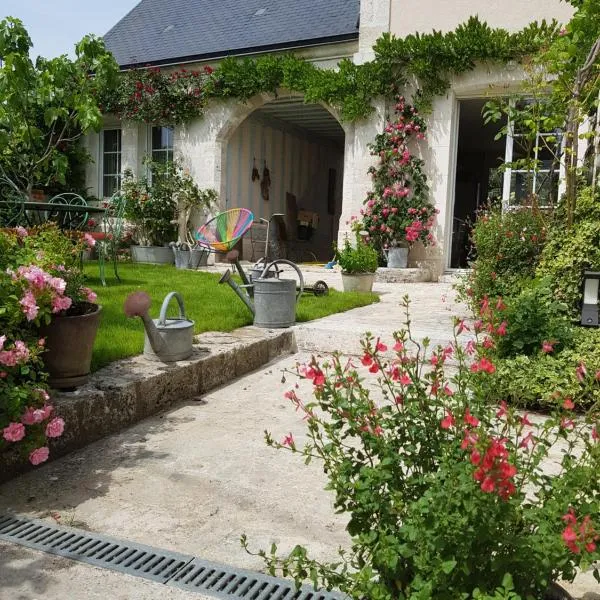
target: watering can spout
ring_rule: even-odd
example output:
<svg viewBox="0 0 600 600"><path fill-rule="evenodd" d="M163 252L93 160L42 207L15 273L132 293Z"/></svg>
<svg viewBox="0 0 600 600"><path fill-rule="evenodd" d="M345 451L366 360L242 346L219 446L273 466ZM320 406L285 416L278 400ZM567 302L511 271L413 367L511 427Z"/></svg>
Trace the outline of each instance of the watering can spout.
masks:
<svg viewBox="0 0 600 600"><path fill-rule="evenodd" d="M227 283L231 287L238 296L244 303L246 305L253 315L255 315L255 309L254 305L246 293L244 293L240 287L231 277L231 272L228 268L220 279L218 284Z"/></svg>
<svg viewBox="0 0 600 600"><path fill-rule="evenodd" d="M150 297L144 292L136 292L129 295L126 300L124 306L124 311L127 317L140 317L144 325L147 337L153 350L157 355L165 350L165 342L159 334L155 324L149 315L149 310L151 303Z"/></svg>

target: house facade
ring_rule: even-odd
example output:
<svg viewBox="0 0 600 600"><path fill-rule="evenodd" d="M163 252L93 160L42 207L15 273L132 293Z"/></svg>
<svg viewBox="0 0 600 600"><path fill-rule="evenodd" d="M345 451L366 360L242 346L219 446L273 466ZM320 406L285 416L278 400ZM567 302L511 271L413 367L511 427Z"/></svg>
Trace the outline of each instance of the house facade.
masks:
<svg viewBox="0 0 600 600"><path fill-rule="evenodd" d="M341 122L332 108L318 104L305 104L302 97L282 89L277 95L261 94L244 103L234 99L211 102L202 117L172 128L120 121L108 114L103 132L86 137L86 146L94 160L88 167L87 180L91 192L100 197L108 197L118 188L121 173L128 168L140 174L145 154L160 158L178 155L201 187L218 190L221 210L236 207L251 208L257 218L285 212L291 238L295 238L298 213L311 215L314 231L308 246L321 261L331 258L331 244L347 235L349 217L358 214L371 183L367 170L374 162L367 146L385 126L387 108L382 100L368 119L352 123ZM502 5L484 0L301 0L293 1L261 0L217 0L173 1L143 0L104 37L107 45L123 69L151 65L166 69L183 66L190 69L216 64L225 56L255 56L276 52L293 52L322 67L333 68L344 57L360 63L373 59L373 43L386 31L401 37L413 32L449 31L475 14L493 26L517 31L533 20L569 21L573 7L559 0L506 0ZM508 172L500 177L492 175L503 159L510 159L513 140L494 140L496 130L482 125L481 108L490 95L504 95L518 86L524 75L516 65L483 66L453 80L449 93L435 100L429 119L428 139L420 145L431 187L431 200L439 210L436 232L437 245L431 249L413 248L409 259L413 265L427 265L435 278L448 269L464 267L466 258L466 224L476 208L495 193L508 203L526 192L521 174ZM538 192L553 182L539 180Z"/></svg>

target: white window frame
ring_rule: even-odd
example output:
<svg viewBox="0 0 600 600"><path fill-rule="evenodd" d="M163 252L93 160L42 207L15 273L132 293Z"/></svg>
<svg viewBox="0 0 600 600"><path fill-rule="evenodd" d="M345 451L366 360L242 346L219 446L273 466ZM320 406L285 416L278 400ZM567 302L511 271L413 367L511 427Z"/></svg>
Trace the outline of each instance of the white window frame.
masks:
<svg viewBox="0 0 600 600"><path fill-rule="evenodd" d="M121 189L122 179L122 155L123 151L122 140L122 127L107 127L101 130L99 138L99 191L99 197L103 198L107 198L111 197L105 194L105 187L104 183L105 177L115 177L117 182L115 193ZM105 131L115 131L119 132L118 136L117 151L105 151L104 147ZM104 173L105 154L117 155L117 161L119 172L117 173Z"/></svg>
<svg viewBox="0 0 600 600"><path fill-rule="evenodd" d="M502 197L502 201L503 211L508 211L519 207L518 203L511 203L511 196L514 192L511 187L512 173L531 173L533 177L532 193L536 195L538 188L538 180L540 175L544 175L549 176L553 169L514 169L508 166L504 171ZM513 162L515 138L519 138L521 134L515 134L512 121L509 120L507 130L504 163L508 164ZM557 144L562 144L562 138L560 134L549 132L541 132L537 131L536 135L534 159L537 163L541 138L548 137L557 137ZM554 171L560 180L560 164L559 162L558 169ZM551 205L540 205L542 209Z"/></svg>

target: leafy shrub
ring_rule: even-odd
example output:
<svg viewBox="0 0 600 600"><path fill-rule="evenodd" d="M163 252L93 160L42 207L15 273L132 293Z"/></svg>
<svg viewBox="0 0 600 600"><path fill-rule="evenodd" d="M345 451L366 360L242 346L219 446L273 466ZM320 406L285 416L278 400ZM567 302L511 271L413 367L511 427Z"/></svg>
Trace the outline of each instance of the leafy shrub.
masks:
<svg viewBox="0 0 600 600"><path fill-rule="evenodd" d="M377 270L378 264L378 254L375 249L361 241L357 240L356 247L352 247L348 239L345 239L343 250L336 249L336 259L344 273L352 274L361 273L373 273Z"/></svg>
<svg viewBox="0 0 600 600"><path fill-rule="evenodd" d="M545 423L537 425L505 405L492 406L480 386L496 372L483 342L470 340L465 348L457 341L431 350L413 341L409 329L396 332L387 340L365 337L361 361L347 360L339 354L298 367L298 376L311 382L312 397L304 400L298 386L285 394L295 409L304 415L307 427L305 447L298 447L291 432L278 443L267 433L267 444L302 455L306 462L321 459L337 511L349 514L347 530L351 538L351 548L330 564L311 559L306 549L298 545L288 556L279 556L275 544L269 552L259 552L271 570L293 575L298 583L310 577L317 586L336 587L355 600L412 600L488 598L512 590L522 598L540 598L551 581L559 578L573 580L578 565L587 566L598 556L596 520L600 510L598 412L590 413L585 422L574 422L571 404L562 404ZM543 468L553 444L562 438L565 445L558 470L549 475ZM445 372L445 363L451 356L459 364L454 377ZM599 383L589 377L583 384L597 390ZM465 330L465 323L457 321L455 336ZM408 313L408 299L403 300Z"/></svg>
<svg viewBox="0 0 600 600"><path fill-rule="evenodd" d="M478 301L485 296L494 297L498 296L507 297L518 294L528 280L534 277L540 254L543 248L546 236L546 226L541 213L529 209L525 209L503 213L497 208L479 214L472 233L473 244L476 255L468 284L473 298Z"/></svg>
<svg viewBox="0 0 600 600"><path fill-rule="evenodd" d="M485 392L491 402L505 401L516 406L532 409L552 410L563 403L565 398L570 398L578 410L587 410L600 404L600 388L584 385L585 381L596 378L600 372L600 331L588 329L575 329L573 342L559 353L538 354L530 356L523 355L496 361L496 371L489 379Z"/></svg>
<svg viewBox="0 0 600 600"><path fill-rule="evenodd" d="M600 270L600 192L595 192L590 188L585 188L579 195L574 216L574 222L572 228L567 228L563 225L554 227L550 229L548 242L542 253L538 270L539 274L552 280L555 293L560 300L566 303L573 314L577 313L580 307L583 275L584 270Z"/></svg>
<svg viewBox="0 0 600 600"><path fill-rule="evenodd" d="M552 347L553 351L560 350L568 343L572 336L572 331L567 312L567 306L556 299L548 280L533 280L526 284L519 295L507 300L507 308L503 315L506 322L506 334L498 337L496 344L498 357L513 357L520 354L533 355L543 351L544 341Z"/></svg>

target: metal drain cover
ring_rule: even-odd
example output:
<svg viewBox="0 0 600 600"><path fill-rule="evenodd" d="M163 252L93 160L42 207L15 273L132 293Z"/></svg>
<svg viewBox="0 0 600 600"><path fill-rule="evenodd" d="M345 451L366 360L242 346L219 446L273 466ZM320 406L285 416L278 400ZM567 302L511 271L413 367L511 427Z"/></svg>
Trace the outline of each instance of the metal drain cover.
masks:
<svg viewBox="0 0 600 600"><path fill-rule="evenodd" d="M295 582L200 559L193 556L169 551L34 519L18 516L0 516L0 539L38 550L97 566L133 575L190 591L220 598L252 600L341 600L347 596L334 592L317 592L307 585L296 591Z"/></svg>
<svg viewBox="0 0 600 600"><path fill-rule="evenodd" d="M110 537L62 526L54 525L43 521L13 516L0 516L0 539L16 543L24 546L97 566L164 583L170 580L175 573L192 560L193 556L158 549L140 544L127 542Z"/></svg>

